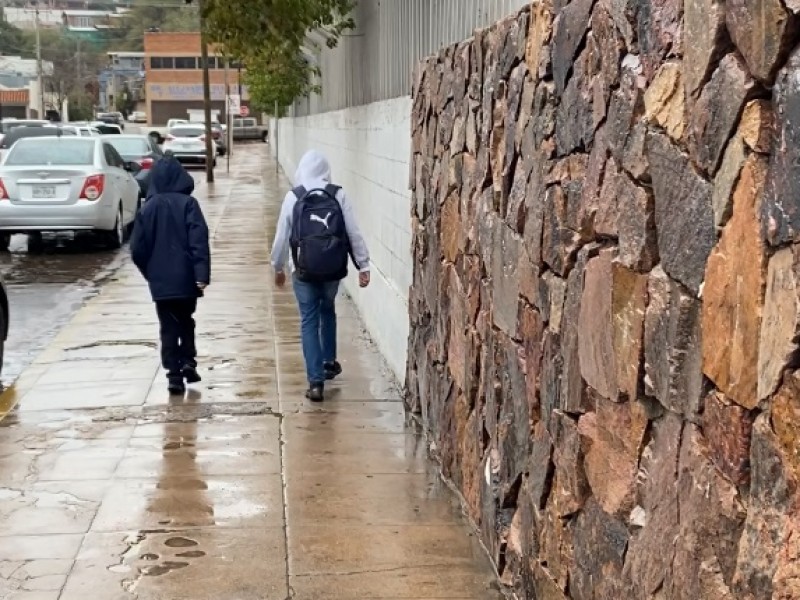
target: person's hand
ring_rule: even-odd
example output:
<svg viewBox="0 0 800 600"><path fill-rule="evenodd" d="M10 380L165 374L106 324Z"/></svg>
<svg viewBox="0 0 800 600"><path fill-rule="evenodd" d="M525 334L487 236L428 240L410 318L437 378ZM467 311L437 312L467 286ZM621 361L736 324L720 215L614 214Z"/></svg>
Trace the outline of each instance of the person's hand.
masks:
<svg viewBox="0 0 800 600"><path fill-rule="evenodd" d="M208 284L205 282L196 282L197 287L202 291L203 290L207 287Z"/></svg>
<svg viewBox="0 0 800 600"><path fill-rule="evenodd" d="M361 288L365 288L369 285L370 281L370 271L364 271L359 273L359 284Z"/></svg>
<svg viewBox="0 0 800 600"><path fill-rule="evenodd" d="M276 271L275 276L275 285L280 288L284 286L286 281L286 276L284 272L282 271Z"/></svg>

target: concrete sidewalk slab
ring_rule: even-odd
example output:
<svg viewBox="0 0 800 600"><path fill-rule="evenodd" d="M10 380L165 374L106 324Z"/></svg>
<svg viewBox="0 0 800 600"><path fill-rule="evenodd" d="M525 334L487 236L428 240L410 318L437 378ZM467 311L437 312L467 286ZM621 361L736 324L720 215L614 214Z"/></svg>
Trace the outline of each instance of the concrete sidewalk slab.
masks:
<svg viewBox="0 0 800 600"><path fill-rule="evenodd" d="M427 458L425 439L403 408L400 391L361 326L351 301L339 298L339 352L344 374L325 388L329 397L322 405L308 404L296 305L291 289L274 289L268 262L269 244L287 182L264 168L267 148L255 144L237 154L228 177L219 168L212 192L201 182L197 191L213 235L213 281L196 314L201 382L182 398L169 397L158 355L158 325L145 283L127 260L0 398L0 479L0 598L7 600L245 600L492 599L499 598L490 564L460 513L459 506Z"/></svg>

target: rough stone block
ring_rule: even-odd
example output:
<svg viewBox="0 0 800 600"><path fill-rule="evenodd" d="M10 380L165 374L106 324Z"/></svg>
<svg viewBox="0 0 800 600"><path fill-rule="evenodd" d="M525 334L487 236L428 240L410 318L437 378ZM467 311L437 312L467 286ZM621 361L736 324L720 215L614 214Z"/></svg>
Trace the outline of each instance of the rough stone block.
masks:
<svg viewBox="0 0 800 600"><path fill-rule="evenodd" d="M549 56L549 43L552 35L553 17L552 0L537 0L531 4L531 15L527 41L525 58L528 68L534 79L539 79L545 75L547 68L546 63Z"/></svg>
<svg viewBox="0 0 800 600"><path fill-rule="evenodd" d="M714 66L729 48L729 43L726 39L725 20L725 12L726 2L718 0L684 0L684 34L685 38L683 70L687 96L691 98L696 98L710 74Z"/></svg>
<svg viewBox="0 0 800 600"><path fill-rule="evenodd" d="M653 183L659 255L664 269L667 273L697 294L703 279L707 259L716 241L716 232L714 227L711 200L712 187L707 181L694 171L687 157L664 134L652 134L648 137L647 146Z"/></svg>
<svg viewBox="0 0 800 600"><path fill-rule="evenodd" d="M722 59L692 110L689 131L689 146L691 156L704 172L712 175L716 172L726 145L734 130L746 100L754 88L754 83L741 59L735 54L730 54Z"/></svg>
<svg viewBox="0 0 800 600"><path fill-rule="evenodd" d="M553 67L553 72L557 92L560 96L565 90L569 73L573 68L573 63L579 48L587 32L593 4L593 0L574 0L566 5L557 16L553 25L552 59Z"/></svg>
<svg viewBox="0 0 800 600"><path fill-rule="evenodd" d="M584 459L578 425L574 419L561 411L557 410L552 413L552 438L554 447L553 458L555 469L555 474L551 498L555 513L561 519L577 513L583 506L590 493L590 489L585 474L583 464Z"/></svg>
<svg viewBox="0 0 800 600"><path fill-rule="evenodd" d="M576 263L568 277L562 318L561 337L562 374L560 402L557 406L566 412L572 414L585 412L588 407L586 384L581 374L580 351L580 316L583 293L585 268L591 258L597 254L599 248L592 246L588 246L581 250Z"/></svg>
<svg viewBox="0 0 800 600"><path fill-rule="evenodd" d="M739 126L739 133L747 147L752 151L768 155L772 148L774 136L774 113L771 104L765 100L753 100L746 105Z"/></svg>
<svg viewBox="0 0 800 600"><path fill-rule="evenodd" d="M683 9L683 0L643 0L636 5L638 47L641 57L643 75L649 82L652 78L665 57L679 55L682 47L683 29L682 15Z"/></svg>
<svg viewBox="0 0 800 600"><path fill-rule="evenodd" d="M728 143L720 168L715 176L712 195L712 202L715 226L721 228L726 224L732 212L734 188L746 159L745 145L740 135L735 135Z"/></svg>
<svg viewBox="0 0 800 600"><path fill-rule="evenodd" d="M636 480L639 460L648 420L642 405L635 401L631 402L616 403L597 397L595 404L595 410L580 417L578 428L584 442L584 467L591 492L604 511L625 520L635 506L636 492Z"/></svg>
<svg viewBox="0 0 800 600"><path fill-rule="evenodd" d="M642 369L644 324L647 302L648 277L630 270L619 264L613 264L612 270L611 310L612 324L612 352L616 366L616 383L620 394L630 400L639 398L640 374Z"/></svg>
<svg viewBox="0 0 800 600"><path fill-rule="evenodd" d="M672 567L672 552L664 550L672 547L672 541L677 539L679 528L678 480L677 466L680 454L680 441L684 425L680 416L668 412L652 424L651 439L642 453L637 490L639 499L640 525L630 539L623 572L624 579L631 582L632 592L627 598L653 598L664 586Z"/></svg>
<svg viewBox="0 0 800 600"><path fill-rule="evenodd" d="M758 362L758 398L763 399L772 394L778 386L784 371L793 361L798 349L797 339L800 332L800 269L797 258L792 248L788 247L776 252L769 261L766 282L766 291L760 336Z"/></svg>
<svg viewBox="0 0 800 600"><path fill-rule="evenodd" d="M574 532L575 546L574 556L575 562L570 571L570 596L577 600L605 599L610 600L621 597L622 587L621 574L629 537L628 529L623 523L606 513L595 500L589 500L585 508L576 519Z"/></svg>
<svg viewBox="0 0 800 600"><path fill-rule="evenodd" d="M492 249L492 290L494 323L499 329L511 337L516 337L519 290L519 280L516 270L519 263L521 240L505 223L498 221L498 229L494 237L495 243Z"/></svg>
<svg viewBox="0 0 800 600"><path fill-rule="evenodd" d="M672 411L688 416L698 413L703 392L700 315L700 302L686 292L666 275L660 267L656 267L650 275L648 290L649 302L645 318L644 348L645 352L645 383L646 393L657 398L662 405Z"/></svg>
<svg viewBox="0 0 800 600"><path fill-rule="evenodd" d="M773 578L777 569L780 549L784 546L789 525L797 519L796 506L797 482L790 472L778 438L769 425L770 415L763 413L757 417L753 427L750 461L751 465L751 479L748 509L743 534L739 543L735 574L732 585L734 591L740 598L773 598Z"/></svg>
<svg viewBox="0 0 800 600"><path fill-rule="evenodd" d="M793 38L793 33L788 12L780 0L727 0L726 5L727 28L736 46L743 56L753 76L765 83L771 83L779 64L779 58L784 55Z"/></svg>
<svg viewBox="0 0 800 600"><path fill-rule="evenodd" d="M770 159L770 169L767 182L767 189L761 211L762 233L771 245L776 246L789 242L800 242L800 48L793 53L783 69L779 72L773 92L773 100L775 115L775 138L773 146L774 150Z"/></svg>
<svg viewBox="0 0 800 600"><path fill-rule="evenodd" d="M717 391L712 391L706 396L702 422L704 435L708 445L710 458L719 471L735 484L742 485L749 483L750 471L750 444L754 417L751 412L738 405L727 400L724 395Z"/></svg>
<svg viewBox="0 0 800 600"><path fill-rule="evenodd" d="M658 71L644 94L645 118L649 121L658 125L664 129L670 137L677 141L681 140L686 127L685 100L685 93L682 76L682 67L680 63L674 62L667 62Z"/></svg>
<svg viewBox="0 0 800 600"><path fill-rule="evenodd" d="M746 408L753 408L757 405L758 353L766 273L766 251L760 235L758 217L758 203L762 197L767 166L764 159L754 155L748 159L743 168L734 195L732 216L722 233L720 241L708 259L703 295L702 334L703 340L703 371L717 386L727 396Z"/></svg>
<svg viewBox="0 0 800 600"><path fill-rule="evenodd" d="M584 276L584 288L580 303L578 326L578 351L581 375L588 385L592 387L601 397L616 401L618 396L617 368L613 345L612 314L612 290L613 280L612 269L613 251L605 250L587 263Z"/></svg>
<svg viewBox="0 0 800 600"><path fill-rule="evenodd" d="M650 189L644 186L638 185L624 172L620 172L616 176L615 188L617 192L617 220L619 243L619 258L620 263L633 270L644 272L649 271L659 260L657 236L656 234L654 197Z"/></svg>

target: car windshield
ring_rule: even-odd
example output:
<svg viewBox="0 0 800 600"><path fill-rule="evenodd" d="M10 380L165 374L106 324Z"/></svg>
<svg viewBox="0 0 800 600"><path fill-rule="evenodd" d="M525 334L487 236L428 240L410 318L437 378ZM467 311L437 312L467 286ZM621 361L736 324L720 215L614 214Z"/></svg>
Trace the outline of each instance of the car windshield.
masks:
<svg viewBox="0 0 800 600"><path fill-rule="evenodd" d="M76 138L69 139L61 138L29 138L21 140L11 148L3 166L71 165L89 165L94 163L95 141Z"/></svg>
<svg viewBox="0 0 800 600"><path fill-rule="evenodd" d="M134 138L114 138L109 140L110 144L123 156L141 156L150 152L150 148L146 139Z"/></svg>
<svg viewBox="0 0 800 600"><path fill-rule="evenodd" d="M204 129L197 127L174 127L170 132L175 137L194 138L201 137L204 133Z"/></svg>

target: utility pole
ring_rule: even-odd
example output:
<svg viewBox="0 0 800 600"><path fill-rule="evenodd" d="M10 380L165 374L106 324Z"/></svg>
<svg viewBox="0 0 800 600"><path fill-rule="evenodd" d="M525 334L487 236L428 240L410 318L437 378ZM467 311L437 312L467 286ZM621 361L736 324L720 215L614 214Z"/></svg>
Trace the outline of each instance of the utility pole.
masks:
<svg viewBox="0 0 800 600"><path fill-rule="evenodd" d="M200 15L201 60L203 65L203 90L205 130L206 156L206 179L208 183L214 183L214 169L213 165L215 158L212 146L211 111L211 104L210 81L206 27L204 13L204 0L198 0L198 8Z"/></svg>
<svg viewBox="0 0 800 600"><path fill-rule="evenodd" d="M38 2L35 7L35 26L36 48L37 70L37 81L39 89L39 105L38 118L43 120L45 109L43 77L43 71L41 49L40 31L39 12Z"/></svg>
<svg viewBox="0 0 800 600"><path fill-rule="evenodd" d="M225 57L224 79L225 91L225 103L226 145L227 150L226 155L226 172L230 174L230 160L232 153L232 123L230 105L229 71L229 59Z"/></svg>

